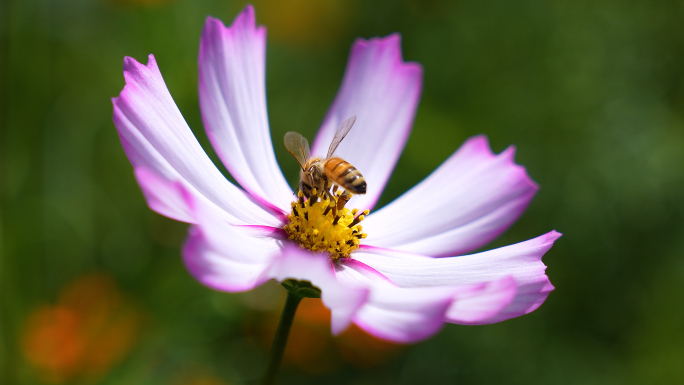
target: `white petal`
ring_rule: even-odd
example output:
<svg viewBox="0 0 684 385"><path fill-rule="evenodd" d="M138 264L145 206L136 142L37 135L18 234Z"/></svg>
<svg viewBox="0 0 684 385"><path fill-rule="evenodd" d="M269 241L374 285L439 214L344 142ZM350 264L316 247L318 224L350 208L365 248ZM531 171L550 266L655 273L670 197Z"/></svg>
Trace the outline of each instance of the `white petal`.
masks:
<svg viewBox="0 0 684 385"><path fill-rule="evenodd" d="M144 167L138 167L134 170L136 178L150 208L157 213L178 221L190 223L194 223L195 219L193 214L185 199L184 194L187 189L184 188L181 182L172 182L161 177L156 173Z"/></svg>
<svg viewBox="0 0 684 385"><path fill-rule="evenodd" d="M124 74L126 85L119 96L112 99L114 110L114 121L125 151L134 168L144 168L158 175L154 188L174 187L177 181L192 194L201 197L222 210L233 223L243 223L273 225L278 225L281 220L255 202L244 192L226 180L202 149L181 115L166 87L154 58L151 54L147 65L143 65L128 56L124 61ZM161 200L170 196L171 200L162 204L169 208L178 203L173 198L174 192L158 191L155 196ZM174 210L176 218L188 211L187 207L179 207ZM150 191L147 185L144 190Z"/></svg>
<svg viewBox="0 0 684 385"><path fill-rule="evenodd" d="M353 286L368 287L371 294L368 300L361 308L354 319L357 324L368 332L378 337L397 342L414 342L428 337L438 331L445 322L469 323L482 322L498 315L506 306L510 305L517 291L517 285L513 277L506 277L492 282L416 288L400 288L377 270L352 258L345 258L338 261L336 268L336 274L339 281Z"/></svg>
<svg viewBox="0 0 684 385"><path fill-rule="evenodd" d="M353 254L354 258L370 266L401 287L450 286L455 285L484 283L497 281L510 277L514 279L517 286L516 294L512 301L506 308L484 321L473 322L459 320L457 316L451 321L461 323L488 323L497 322L531 312L540 306L553 288L545 272L546 267L541 260L542 256L552 247L553 243L562 234L552 231L545 235L520 243L480 253L456 257L434 258L385 249L369 247L365 247Z"/></svg>
<svg viewBox="0 0 684 385"><path fill-rule="evenodd" d="M448 322L471 325L479 325L497 323L512 318L529 313L537 309L543 303L554 288L548 279L541 280L520 285L518 285L515 295L511 303L499 312L485 319L475 320L468 320L453 318Z"/></svg>
<svg viewBox="0 0 684 385"><path fill-rule="evenodd" d="M362 210L373 207L383 190L408 138L413 122L422 87L422 67L416 63L404 62L401 55L400 38L397 33L384 38L375 38L368 40L357 40L352 49L340 90L317 135L312 149L313 155L326 156L329 146L340 123L353 115L357 116L355 125L339 146L335 154L351 163L361 172L367 181L367 194L354 196L350 204Z"/></svg>
<svg viewBox="0 0 684 385"><path fill-rule="evenodd" d="M205 129L217 153L233 177L251 194L275 205L285 211L289 211L289 204L292 199L292 191L284 178L275 158L268 125L265 90L265 52L266 32L263 26L256 27L253 7L249 4L228 29L221 21L208 17L202 34L199 58L199 97Z"/></svg>
<svg viewBox="0 0 684 385"><path fill-rule="evenodd" d="M486 244L506 230L523 212L539 188L529 177L524 168L514 163L512 147L497 156L491 152L486 137L478 136L468 140L446 161L426 179L388 205L366 217L363 223L364 230L368 235L366 244L432 256L449 256L469 252Z"/></svg>
<svg viewBox="0 0 684 385"><path fill-rule="evenodd" d="M515 280L511 277L506 277L501 279L470 287L469 289L463 289L455 296L453 301L446 314L446 321L460 324L491 323L492 318L500 315L504 310L508 306L513 302L518 294L518 286Z"/></svg>
<svg viewBox="0 0 684 385"><path fill-rule="evenodd" d="M335 266L335 272L339 281L351 286L368 287L380 287L385 286L394 287L398 287L394 282L371 267L353 258L341 258Z"/></svg>
<svg viewBox="0 0 684 385"><path fill-rule="evenodd" d="M282 253L283 242L287 242L280 229L264 226L234 226L225 221L213 208L202 201L186 194L184 196L192 210L197 224L192 226L183 248L184 261L189 271L198 281L207 286L217 290L232 292L249 290L261 284L269 279L264 272L271 266L272 260Z"/></svg>
<svg viewBox="0 0 684 385"><path fill-rule="evenodd" d="M402 288L381 287L373 289L367 302L363 305L354 318L354 322L360 327L369 333L380 338L396 342L408 343L415 342L433 335L443 327L445 314L451 304L455 289L443 287L402 289Z"/></svg>

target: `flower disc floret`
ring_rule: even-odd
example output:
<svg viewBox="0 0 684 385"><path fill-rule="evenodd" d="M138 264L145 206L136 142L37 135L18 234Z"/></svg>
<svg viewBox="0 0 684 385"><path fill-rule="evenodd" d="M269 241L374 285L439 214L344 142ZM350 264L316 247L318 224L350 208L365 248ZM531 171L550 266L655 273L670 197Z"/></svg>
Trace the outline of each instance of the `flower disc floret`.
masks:
<svg viewBox="0 0 684 385"><path fill-rule="evenodd" d="M314 194L310 199L305 199L301 191L298 194L298 200L291 203L292 212L288 216L289 222L283 227L290 239L296 242L303 248L318 252L327 252L333 260L349 257L351 253L359 248L360 240L366 238L366 234L362 232L362 227L360 223L370 211L366 210L358 216L359 210L342 207L344 198L339 194Z"/></svg>

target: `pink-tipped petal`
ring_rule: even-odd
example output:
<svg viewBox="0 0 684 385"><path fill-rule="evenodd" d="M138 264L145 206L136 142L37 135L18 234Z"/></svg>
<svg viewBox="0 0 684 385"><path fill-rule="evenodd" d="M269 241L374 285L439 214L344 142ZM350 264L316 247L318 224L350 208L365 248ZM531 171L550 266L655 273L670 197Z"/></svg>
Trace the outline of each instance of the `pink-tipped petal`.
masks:
<svg viewBox="0 0 684 385"><path fill-rule="evenodd" d="M512 303L518 293L518 286L514 278L510 277L506 277L501 279L474 286L468 289L464 289L457 294L447 312L445 320L449 322L462 324L485 323L500 314L505 311L504 309Z"/></svg>
<svg viewBox="0 0 684 385"><path fill-rule="evenodd" d="M476 320L450 319L449 322L467 325L477 325L492 324L532 312L542 305L550 293L554 288L548 278L518 286L515 296L510 304L492 316L484 319Z"/></svg>
<svg viewBox="0 0 684 385"><path fill-rule="evenodd" d="M463 323L488 323L497 322L531 312L540 306L553 288L545 272L546 267L540 259L552 246L554 241L562 235L554 230L546 234L524 242L480 253L456 257L434 258L381 248L365 247L354 254L354 258L372 267L401 287L446 286L468 284L478 284L496 281L509 277L513 278L517 286L516 294L511 303L495 315L480 321L462 321L455 317L452 322Z"/></svg>
<svg viewBox="0 0 684 385"><path fill-rule="evenodd" d="M156 173L144 167L136 167L134 171L136 179L150 208L154 211L162 215L175 220L188 223L194 223L195 219L185 200L184 195L185 189L180 182L172 182L161 177Z"/></svg>
<svg viewBox="0 0 684 385"><path fill-rule="evenodd" d="M371 294L367 302L363 305L354 318L354 323L374 336L394 342L407 343L417 342L434 334L443 327L445 314L451 304L455 289L444 287L414 288L409 289L386 287L376 287L371 290Z"/></svg>
<svg viewBox="0 0 684 385"><path fill-rule="evenodd" d="M368 289L347 285L338 281L327 255L321 254L314 254L291 244L284 249L283 254L274 260L266 275L279 281L290 279L309 281L315 286L321 289L321 298L325 306L331 310L331 331L335 336L345 330L358 310L366 302L368 295Z"/></svg>
<svg viewBox="0 0 684 385"><path fill-rule="evenodd" d="M368 332L378 337L397 342L410 343L426 338L438 331L444 322L481 322L498 315L506 306L510 305L517 291L517 285L513 277L505 277L495 281L478 284L466 284L446 286L436 286L426 285L420 288L401 288L373 268L352 258L339 259L336 265L336 276L340 282L356 287L368 287L372 295L355 317L355 322Z"/></svg>
<svg viewBox="0 0 684 385"><path fill-rule="evenodd" d="M368 236L366 244L437 257L462 254L483 246L501 234L521 215L539 188L530 178L525 169L514 162L514 149L510 147L499 155L493 154L485 136L477 136L468 140L446 161L426 179L388 205L368 216L362 225Z"/></svg>
<svg viewBox="0 0 684 385"><path fill-rule="evenodd" d="M398 287L396 284L376 270L366 264L352 258L341 258L335 266L335 270L338 280L351 286L368 287L376 287L383 286Z"/></svg>
<svg viewBox="0 0 684 385"><path fill-rule="evenodd" d="M266 31L263 26L256 26L253 6L249 5L236 18L231 26L227 29L219 19L207 18L201 40L199 58L199 97L204 125L212 144L231 175L249 192L263 201L271 203L288 212L293 192L284 178L275 158L268 125L265 90L265 55Z"/></svg>
<svg viewBox="0 0 684 385"><path fill-rule="evenodd" d="M344 120L354 115L358 116L355 125L339 146L335 154L351 163L361 172L367 181L367 194L355 196L352 200L353 206L363 210L374 206L385 186L410 133L422 89L422 68L419 64L403 61L401 51L399 34L394 34L387 37L356 41L352 49L341 87L316 137L312 150L313 155L325 156L338 127Z"/></svg>
<svg viewBox="0 0 684 385"><path fill-rule="evenodd" d="M281 220L253 201L246 193L227 181L202 149L181 115L166 87L154 57L150 55L146 66L129 57L124 59L124 74L126 85L118 97L112 99L114 111L113 118L125 151L134 168L145 168L155 173L159 177L156 182L167 180L168 183L156 183L156 188L173 187L177 181L194 195L199 195L216 207L224 211L233 223L246 223L270 225L278 225ZM160 199L155 206L176 204L173 192L161 191L154 196ZM187 207L179 207L175 213L187 212ZM162 204L161 200L167 197L172 199Z"/></svg>
<svg viewBox="0 0 684 385"><path fill-rule="evenodd" d="M276 228L269 228L273 231L264 231L268 227L236 226L231 225L220 216L211 206L185 192L184 198L191 209L193 217L196 218L196 225L192 226L183 248L183 259L190 273L201 283L216 290L231 292L236 292L249 290L270 279L263 274L270 266L273 259L282 252L282 245L285 239L279 236Z"/></svg>

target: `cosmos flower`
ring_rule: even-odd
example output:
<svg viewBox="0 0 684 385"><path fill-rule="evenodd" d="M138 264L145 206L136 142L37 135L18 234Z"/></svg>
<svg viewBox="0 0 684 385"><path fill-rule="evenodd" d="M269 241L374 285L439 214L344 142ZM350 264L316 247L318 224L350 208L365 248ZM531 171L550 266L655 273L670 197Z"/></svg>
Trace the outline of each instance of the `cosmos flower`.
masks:
<svg viewBox="0 0 684 385"><path fill-rule="evenodd" d="M446 323L490 324L528 313L539 307L553 289L540 259L560 235L554 231L524 242L476 254L464 255L486 244L507 229L524 210L538 189L522 167L513 162L514 148L493 155L485 136L471 137L431 175L390 204L370 214L390 176L410 133L422 86L422 68L417 63L403 62L398 34L354 42L341 87L312 145L313 155L324 155L341 121L357 115L356 124L335 152L362 172L368 184L367 194L354 196L343 210L325 210L336 202L294 196L276 161L267 121L265 91L265 27L255 25L254 9L248 5L228 29L218 20L208 17L202 34L199 57L199 96L203 122L208 136L219 157L242 189L227 180L204 152L170 96L153 55L144 66L128 56L124 61L125 88L113 101L115 126L149 206L162 215L191 224L182 252L187 269L200 283L217 290L231 292L247 291L271 279L307 281L321 290L321 300L331 311L331 330L336 335L353 323L373 335L396 342L413 342L432 336Z"/></svg>

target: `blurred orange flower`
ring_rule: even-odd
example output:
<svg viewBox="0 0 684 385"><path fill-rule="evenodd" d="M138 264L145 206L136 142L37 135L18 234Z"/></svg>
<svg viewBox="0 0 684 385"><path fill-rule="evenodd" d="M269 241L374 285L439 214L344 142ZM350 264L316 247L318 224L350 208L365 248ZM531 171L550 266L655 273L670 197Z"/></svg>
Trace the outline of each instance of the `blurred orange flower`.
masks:
<svg viewBox="0 0 684 385"><path fill-rule="evenodd" d="M95 381L126 355L134 345L141 325L141 314L133 304L119 292L115 282L107 275L98 273L84 276L70 283L61 290L57 304L40 306L30 313L25 323L21 341L21 348L25 358L43 381L59 384L76 379L87 381Z"/></svg>
<svg viewBox="0 0 684 385"><path fill-rule="evenodd" d="M335 337L330 334L330 311L325 307L320 299L307 299L302 300L298 308L283 359L284 363L294 366L301 370L310 374L324 374L336 371L345 362L361 368L371 368L381 365L403 348L403 345L378 339L368 334L353 324L339 336ZM280 308L266 315L267 322L260 323L252 319L248 320L247 331L256 338L258 343L265 351L269 349L279 321Z"/></svg>

